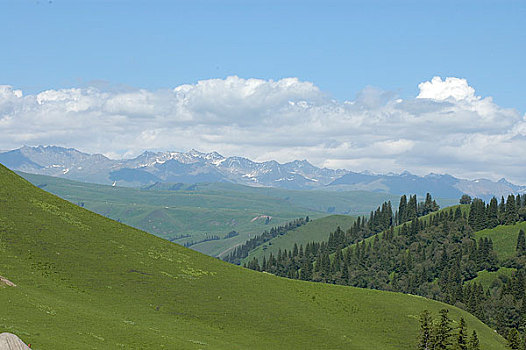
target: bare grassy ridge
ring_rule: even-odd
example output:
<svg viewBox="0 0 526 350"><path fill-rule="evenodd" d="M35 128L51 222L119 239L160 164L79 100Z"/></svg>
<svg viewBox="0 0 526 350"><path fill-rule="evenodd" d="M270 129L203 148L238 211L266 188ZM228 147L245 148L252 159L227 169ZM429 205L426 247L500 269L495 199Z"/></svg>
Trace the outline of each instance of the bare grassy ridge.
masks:
<svg viewBox="0 0 526 350"><path fill-rule="evenodd" d="M10 332L33 344L34 349L279 349L410 349L414 347L418 329L418 314L425 308L436 313L444 304L409 295L289 280L237 267L182 247L90 212L34 187L0 165L0 274L16 284L17 288L0 288L0 332ZM503 340L471 315L449 306L453 320L463 315L471 329L476 329L484 349L504 349Z"/></svg>

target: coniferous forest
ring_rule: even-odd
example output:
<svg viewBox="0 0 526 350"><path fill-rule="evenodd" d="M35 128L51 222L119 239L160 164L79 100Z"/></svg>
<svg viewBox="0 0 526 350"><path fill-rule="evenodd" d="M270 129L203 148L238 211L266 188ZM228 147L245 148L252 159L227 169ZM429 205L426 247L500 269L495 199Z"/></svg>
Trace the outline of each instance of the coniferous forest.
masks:
<svg viewBox="0 0 526 350"><path fill-rule="evenodd" d="M419 350L442 349L467 350L480 350L480 342L477 334L475 330L470 333L466 321L462 317L458 322L458 327L453 327L451 319L449 315L449 310L445 309L441 309L437 318L433 318L433 316L428 310L424 310L420 315L420 331L416 348Z"/></svg>
<svg viewBox="0 0 526 350"><path fill-rule="evenodd" d="M225 257L224 260L231 263L238 264L245 258L247 257L251 250L265 243L279 235L283 235L287 232L294 229L306 224L310 221L308 216L304 218L300 218L283 225L271 228L271 229L264 232L260 235L255 236L240 246L235 248L234 251Z"/></svg>
<svg viewBox="0 0 526 350"><path fill-rule="evenodd" d="M328 241L296 246L291 250L278 251L277 256L272 254L260 261L254 258L243 265L248 268L294 279L344 285L414 294L441 301L457 306L470 312L512 342L516 342L517 337L525 338L526 324L526 241L524 231L519 232L515 255L506 259L499 259L493 248L492 239L475 239L474 232L488 228L512 224L526 220L526 195L511 195L498 201L495 197L487 203L480 199L472 199L467 196L461 198L461 205L441 210L429 194L423 202L417 202L416 196L401 197L398 209L394 211L390 202L385 203L367 217L359 217L351 228L344 231L340 228L330 234ZM513 268L515 272L508 278L497 279L488 288L472 280L482 271L494 272L503 267Z"/></svg>

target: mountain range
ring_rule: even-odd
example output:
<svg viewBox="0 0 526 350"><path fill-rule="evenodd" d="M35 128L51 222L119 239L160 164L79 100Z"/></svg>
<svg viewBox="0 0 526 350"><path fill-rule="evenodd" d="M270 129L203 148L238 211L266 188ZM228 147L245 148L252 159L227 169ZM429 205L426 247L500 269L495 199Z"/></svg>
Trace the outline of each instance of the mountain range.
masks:
<svg viewBox="0 0 526 350"><path fill-rule="evenodd" d="M257 162L241 157L225 157L216 152L205 153L194 150L187 152L153 152L147 151L132 159L113 160L101 154L88 154L75 149L55 146L43 146L33 147L25 146L18 149L0 152L0 162L11 169L25 172L66 178L80 181L123 186L142 186L157 183L201 183L226 182L261 187L272 187L296 190L313 190L318 189L338 191L361 190L396 194L413 193L424 195L429 192L436 197L449 198L457 198L464 194L482 198L506 196L511 193L526 193L526 186L514 185L503 178L497 182L485 179L466 180L445 174L431 174L424 176L417 176L406 171L400 174L375 174L338 169L319 168L311 164L306 160L297 160L283 164L276 161Z"/></svg>

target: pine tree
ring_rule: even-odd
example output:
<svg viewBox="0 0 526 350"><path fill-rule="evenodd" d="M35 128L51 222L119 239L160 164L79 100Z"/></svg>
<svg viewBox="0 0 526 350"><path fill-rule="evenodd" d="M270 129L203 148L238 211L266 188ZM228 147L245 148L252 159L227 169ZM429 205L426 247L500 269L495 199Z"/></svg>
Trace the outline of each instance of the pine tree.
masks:
<svg viewBox="0 0 526 350"><path fill-rule="evenodd" d="M487 228L493 228L499 225L498 208L498 202L497 200L494 196L490 201L486 211L487 217Z"/></svg>
<svg viewBox="0 0 526 350"><path fill-rule="evenodd" d="M451 324L451 320L448 315L449 311L446 309L441 309L439 312L439 319L438 323L434 326L434 350L447 350L451 344L451 333L452 329Z"/></svg>
<svg viewBox="0 0 526 350"><path fill-rule="evenodd" d="M433 199L430 193L428 193L427 192L426 197L424 204L424 209L422 215L426 215L433 211L434 211Z"/></svg>
<svg viewBox="0 0 526 350"><path fill-rule="evenodd" d="M509 195L507 199L505 213L505 224L510 225L515 224L518 218L518 212L516 206L515 200L515 196L513 195Z"/></svg>
<svg viewBox="0 0 526 350"><path fill-rule="evenodd" d="M467 331L466 327L466 323L463 317L461 317L459 324L455 347L456 350L468 350Z"/></svg>
<svg viewBox="0 0 526 350"><path fill-rule="evenodd" d="M406 195L402 195L404 196L401 196L398 213L399 224L401 224L407 221L407 199Z"/></svg>
<svg viewBox="0 0 526 350"><path fill-rule="evenodd" d="M526 254L526 240L524 231L522 229L519 231L518 240L517 238L516 252L518 256L520 256L524 255L525 252Z"/></svg>
<svg viewBox="0 0 526 350"><path fill-rule="evenodd" d="M409 221L414 219L417 218L418 214L417 207L418 209L417 199L416 195L412 195L414 196L410 196L407 206L406 221Z"/></svg>
<svg viewBox="0 0 526 350"><path fill-rule="evenodd" d="M420 331L417 350L429 350L433 348L432 340L432 320L430 312L428 310L424 310L420 315Z"/></svg>
<svg viewBox="0 0 526 350"><path fill-rule="evenodd" d="M322 273L322 277L326 279L329 278L331 270L331 264L329 256L330 255L326 252L321 255L321 263L320 270Z"/></svg>
<svg viewBox="0 0 526 350"><path fill-rule="evenodd" d="M483 229L487 227L486 218L486 210L484 202L481 199L475 198L472 202L470 209L468 221L469 225L474 229L472 230L478 231Z"/></svg>
<svg viewBox="0 0 526 350"><path fill-rule="evenodd" d="M312 280L313 270L311 262L306 259L304 259L304 263L302 264L301 269L300 279L307 281L308 281Z"/></svg>
<svg viewBox="0 0 526 350"><path fill-rule="evenodd" d="M513 292L517 300L520 300L525 294L525 290L526 278L525 274L524 269L519 269L514 275L512 280L513 282Z"/></svg>
<svg viewBox="0 0 526 350"><path fill-rule="evenodd" d="M473 332L470 338L469 343L468 349L471 350L480 350L480 345L477 334L475 330L473 330Z"/></svg>
<svg viewBox="0 0 526 350"><path fill-rule="evenodd" d="M297 243L294 243L293 251L292 255L295 257L298 256L299 252L298 246Z"/></svg>
<svg viewBox="0 0 526 350"><path fill-rule="evenodd" d="M471 204L472 199L469 195L465 194L460 198L460 204Z"/></svg>
<svg viewBox="0 0 526 350"><path fill-rule="evenodd" d="M505 219L506 206L505 201L503 196L501 196L501 200L499 204L499 220L501 224L504 223Z"/></svg>
<svg viewBox="0 0 526 350"><path fill-rule="evenodd" d="M521 346L521 338L519 333L517 329L514 328L510 328L508 334L507 339L508 343L507 345L509 349L515 350L519 350Z"/></svg>
<svg viewBox="0 0 526 350"><path fill-rule="evenodd" d="M341 282L345 285L347 285L349 282L349 267L347 261L345 261L341 268Z"/></svg>

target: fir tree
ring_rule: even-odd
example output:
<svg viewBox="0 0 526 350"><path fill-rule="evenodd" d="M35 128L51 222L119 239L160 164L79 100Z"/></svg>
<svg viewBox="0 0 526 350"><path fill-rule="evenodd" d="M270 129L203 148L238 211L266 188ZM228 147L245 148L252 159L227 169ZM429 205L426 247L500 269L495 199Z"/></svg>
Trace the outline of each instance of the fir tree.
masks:
<svg viewBox="0 0 526 350"><path fill-rule="evenodd" d="M520 256L524 255L525 252L526 254L526 240L524 231L521 229L519 232L517 241L516 250L518 256Z"/></svg>
<svg viewBox="0 0 526 350"><path fill-rule="evenodd" d="M441 309L439 312L439 319L437 323L434 328L434 349L439 350L447 350L451 344L451 333L452 329L451 324L451 320L448 315L449 311L446 309Z"/></svg>
<svg viewBox="0 0 526 350"><path fill-rule="evenodd" d="M513 195L509 195L507 199L505 211L505 224L510 225L515 224L518 219L518 212L516 206L515 200L515 196Z"/></svg>
<svg viewBox="0 0 526 350"><path fill-rule="evenodd" d="M429 350L433 348L432 339L432 320L430 312L428 310L424 310L420 315L420 331L417 350Z"/></svg>
<svg viewBox="0 0 526 350"><path fill-rule="evenodd" d="M473 330L473 332L470 338L469 343L468 349L471 350L480 350L480 345L477 334L475 330Z"/></svg>
<svg viewBox="0 0 526 350"><path fill-rule="evenodd" d="M462 316L459 323L458 332L456 338L455 350L468 350L467 332L465 320Z"/></svg>
<svg viewBox="0 0 526 350"><path fill-rule="evenodd" d="M304 262L301 267L301 271L300 278L303 280L307 281L312 280L313 270L312 265L313 264L306 259L305 258Z"/></svg>
<svg viewBox="0 0 526 350"><path fill-rule="evenodd" d="M490 201L486 211L487 217L487 228L493 228L499 225L498 208L498 202L497 200L494 196Z"/></svg>
<svg viewBox="0 0 526 350"><path fill-rule="evenodd" d="M521 338L519 333L517 329L514 328L510 328L508 334L507 339L508 343L507 345L509 349L515 350L519 350L521 346Z"/></svg>
<svg viewBox="0 0 526 350"><path fill-rule="evenodd" d="M436 202L433 200L431 195L428 193L426 194L426 199L425 199L423 212L420 214L425 215L437 210L436 206Z"/></svg>
<svg viewBox="0 0 526 350"><path fill-rule="evenodd" d="M469 195L465 194L460 198L460 204L471 204L472 199Z"/></svg>
<svg viewBox="0 0 526 350"><path fill-rule="evenodd" d="M487 227L486 218L486 210L484 202L481 199L475 198L471 204L468 221L469 225L473 228L474 231L478 231L483 229Z"/></svg>
<svg viewBox="0 0 526 350"><path fill-rule="evenodd" d="M407 221L407 199L406 195L402 195L404 196L401 196L398 213L399 222L397 223L401 224Z"/></svg>
<svg viewBox="0 0 526 350"><path fill-rule="evenodd" d="M407 208L406 221L409 221L414 219L418 217L418 212L417 210L418 206L416 194L412 196L411 195L407 204Z"/></svg>
<svg viewBox="0 0 526 350"><path fill-rule="evenodd" d="M505 221L505 217L506 207L505 201L503 196L501 196L501 200L499 206L499 219L500 223L503 223Z"/></svg>

